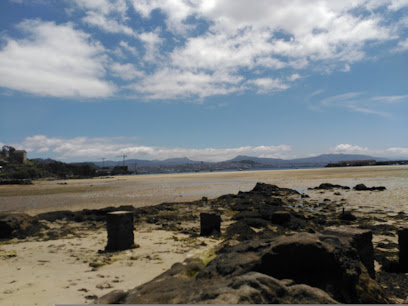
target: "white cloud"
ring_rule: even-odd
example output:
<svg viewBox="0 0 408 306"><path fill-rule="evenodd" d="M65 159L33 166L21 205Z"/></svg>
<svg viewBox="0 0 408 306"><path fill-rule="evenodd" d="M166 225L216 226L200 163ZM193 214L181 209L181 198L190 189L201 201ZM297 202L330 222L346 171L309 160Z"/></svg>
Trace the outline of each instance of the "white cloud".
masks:
<svg viewBox="0 0 408 306"><path fill-rule="evenodd" d="M404 102L408 101L408 95L401 95L397 96L378 96L371 98L375 101L383 102L384 103L397 103Z"/></svg>
<svg viewBox="0 0 408 306"><path fill-rule="evenodd" d="M145 146L132 143L129 139L119 138L90 138L86 137L66 138L48 137L44 135L36 135L31 137L27 137L21 144L13 144L14 147L24 149L31 154L35 154L41 156L41 153L54 154L58 159L67 160L72 160L76 159L85 160L95 160L101 157L110 158L115 158L123 154L128 155L128 158L157 159L161 160L169 158L182 157L187 157L194 160L215 161L222 161L236 157L237 155L268 156L278 158L286 157L286 154L290 153L292 149L289 145L266 146L248 146L233 148L206 148L200 149L173 147Z"/></svg>
<svg viewBox="0 0 408 306"><path fill-rule="evenodd" d="M376 115L384 117L392 117L391 112L382 111L384 104L388 104L395 103L408 100L408 95L396 96L369 96L363 92L352 92L343 94L324 98L319 101L319 105L314 107L318 110L325 108L344 108L354 112L360 112L360 113Z"/></svg>
<svg viewBox="0 0 408 306"><path fill-rule="evenodd" d="M303 71L308 68L318 73L330 73L335 70L350 72L352 64L366 59L374 52L372 47L392 40L396 47L389 49L400 52L408 50L408 42L402 34L407 25L407 19L398 11L408 6L407 0L354 0L336 1L260 0L254 1L244 0L72 0L70 7L75 12L79 12L82 22L94 27L110 35L101 38L101 44L90 40L90 36L81 31L76 30L73 24L57 25L53 23L41 23L57 31L46 39L39 39L40 25L25 29L25 33L31 35L31 39L8 40L6 46L0 53L0 59L6 61L7 76L0 80L1 86L43 95L99 97L112 95L116 87L104 81L105 69L111 71L113 76L125 70L122 79L130 83L120 88L131 88L135 91L134 96L152 99L172 99L196 97L203 98L214 95L224 95L257 88L256 92L261 94L290 88L295 80L306 75ZM62 32L69 29L74 33L73 49L89 51L78 56L78 63L66 63L65 59L73 57ZM351 110L380 115L388 115L367 105L342 102ZM17 69L10 71L11 67L20 65L29 72L23 77L13 74ZM133 84L134 73L143 69L144 73L140 82ZM39 68L30 54L40 54ZM114 35L126 35L128 41L117 39ZM51 63L44 63L42 56L51 59ZM80 70L83 63L94 65ZM42 78L34 78L37 72L41 73ZM161 12L158 16L152 12L156 10ZM164 20L151 20L153 16ZM113 58L106 59L106 52ZM120 63L112 64L119 57Z"/></svg>
<svg viewBox="0 0 408 306"><path fill-rule="evenodd" d="M393 147L395 148L390 148L385 151L393 155L399 156L403 156L407 157L408 155L408 148L407 148Z"/></svg>
<svg viewBox="0 0 408 306"><path fill-rule="evenodd" d="M300 75L296 73L294 74L293 74L287 77L287 80L292 82L296 80L301 78L301 75Z"/></svg>
<svg viewBox="0 0 408 306"><path fill-rule="evenodd" d="M131 0L134 10L140 14L144 18L149 18L153 10L158 9L162 11L165 14L167 27L170 31L177 33L184 33L192 27L185 23L186 19L190 16L196 14L199 7L198 3L203 1L174 0Z"/></svg>
<svg viewBox="0 0 408 306"><path fill-rule="evenodd" d="M27 20L19 24L19 28L29 37L25 39L15 40L8 38L4 47L0 52L0 86L16 90L24 91L38 95L62 97L105 97L113 95L115 91L115 86L103 80L105 74L104 61L105 63L104 49L99 43L91 41L89 35L74 29L72 24L57 25L52 22L43 22L39 20Z"/></svg>
<svg viewBox="0 0 408 306"><path fill-rule="evenodd" d="M408 148L396 147L384 149L374 149L357 145L345 144L340 144L335 147L330 149L330 152L334 153L353 154L369 155L374 157L378 157L395 158L395 159L402 158L408 158Z"/></svg>
<svg viewBox="0 0 408 306"><path fill-rule="evenodd" d="M237 76L231 75L222 71L217 71L213 73L197 72L186 70L182 70L165 68L147 77L129 87L142 94L148 99L165 99L188 98L203 98L216 95L224 95L242 90L241 83L243 79L241 76Z"/></svg>
<svg viewBox="0 0 408 306"><path fill-rule="evenodd" d="M367 46L372 42L382 42L397 38L393 25L387 25L384 16L373 10L399 9L406 5L400 1L320 1L316 0L304 2L294 1L274 1L260 0L256 1L238 0L210 1L173 1L157 0L147 1L133 0L133 8L145 19L151 18L152 11L156 9L161 11L166 17L167 30L184 35L185 42L169 52L166 71L177 71L184 75L202 76L202 74L211 75L220 69L230 76L246 78L243 83L260 85L257 93L264 93L274 89L286 90L291 84L276 83L277 78L272 75L274 71L285 68L292 69L286 77L281 78L292 82L301 75L294 70L303 69L318 61L315 70L328 71L339 69L346 72L351 70L350 65L365 58ZM186 35L194 25L187 22L189 16L209 23L209 30L199 35ZM191 96L191 87L187 86L184 93L176 85L178 94L174 95L170 90L168 99ZM253 72L262 71L268 74L253 80L240 71L242 70ZM147 83L161 75L165 71L161 68L148 76ZM212 88L208 78L206 88ZM220 94L219 90L214 89L214 94ZM204 96L199 92L195 93L199 96ZM142 86L135 86L136 91ZM228 90L224 94L232 92Z"/></svg>
<svg viewBox="0 0 408 306"><path fill-rule="evenodd" d="M246 146L231 148L196 148L174 147L147 146L136 143L138 139L127 137L102 137L98 138L80 137L71 138L53 137L49 137L45 135L36 135L26 138L20 143L10 144L17 149L25 149L29 154L29 158L38 157L49 157L69 161L77 160L81 161L90 160L97 160L103 157L109 159L117 160L119 156L125 154L130 158L151 160L155 159L162 160L169 158L183 157L187 157L193 160L204 161L223 161L234 158L238 155L244 155L258 157L281 158L285 159L292 158L293 148L288 144L274 145ZM375 149L364 146L344 143L336 145L335 147L329 148L329 152L334 153L369 155L376 157L401 158L408 158L408 148L398 147ZM310 156L314 156L327 152L320 152ZM4 145L0 141L0 146Z"/></svg>
<svg viewBox="0 0 408 306"><path fill-rule="evenodd" d="M122 33L124 34L133 36L135 34L134 33L133 29L125 25L120 23L116 20L110 18L100 13L91 11L89 12L88 12L86 17L83 18L83 21L91 25L96 26L100 28L104 31L111 33Z"/></svg>
<svg viewBox="0 0 408 306"><path fill-rule="evenodd" d="M404 52L408 50L408 38L402 41L398 42L398 44L394 50L396 52Z"/></svg>
<svg viewBox="0 0 408 306"><path fill-rule="evenodd" d="M288 86L290 85L285 84L280 80L279 79L265 78L258 78L247 83L254 84L258 89L258 93L262 93L262 94L271 92L276 91L284 90L290 87Z"/></svg>
<svg viewBox="0 0 408 306"><path fill-rule="evenodd" d="M92 11L97 12L104 15L109 15L116 14L125 19L126 17L126 13L128 9L127 5L126 0L73 0L74 3L80 8L88 11Z"/></svg>
<svg viewBox="0 0 408 306"><path fill-rule="evenodd" d="M340 144L331 150L334 153L353 154L369 154L370 152L370 151L367 147L363 147L356 145L344 144Z"/></svg>
<svg viewBox="0 0 408 306"><path fill-rule="evenodd" d="M128 64L113 63L110 67L112 75L119 77L124 80L132 80L136 78L140 78L144 76L144 72L137 70L134 66L134 65L128 63Z"/></svg>
<svg viewBox="0 0 408 306"><path fill-rule="evenodd" d="M148 62L153 62L157 61L158 62L161 57L162 57L159 51L159 47L162 42L162 40L159 35L159 34L158 30L154 32L144 32L137 35L137 36L144 44L145 50L145 54L143 59Z"/></svg>

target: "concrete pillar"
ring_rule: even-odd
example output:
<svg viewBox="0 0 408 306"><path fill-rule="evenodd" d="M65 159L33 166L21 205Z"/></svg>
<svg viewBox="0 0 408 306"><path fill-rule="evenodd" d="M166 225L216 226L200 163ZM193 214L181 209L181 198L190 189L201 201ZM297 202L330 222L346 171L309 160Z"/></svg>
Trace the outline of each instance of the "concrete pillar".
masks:
<svg viewBox="0 0 408 306"><path fill-rule="evenodd" d="M118 251L132 248L134 245L134 236L133 229L134 231L133 218L133 212L125 211L115 211L107 214L107 226L108 242L105 251Z"/></svg>
<svg viewBox="0 0 408 306"><path fill-rule="evenodd" d="M400 268L404 271L408 271L408 225L405 225L399 229L397 233L398 233L399 253L399 262Z"/></svg>
<svg viewBox="0 0 408 306"><path fill-rule="evenodd" d="M218 215L214 213L201 213L200 216L201 231L200 234L202 236L219 235L221 232L220 226L221 222L221 217Z"/></svg>

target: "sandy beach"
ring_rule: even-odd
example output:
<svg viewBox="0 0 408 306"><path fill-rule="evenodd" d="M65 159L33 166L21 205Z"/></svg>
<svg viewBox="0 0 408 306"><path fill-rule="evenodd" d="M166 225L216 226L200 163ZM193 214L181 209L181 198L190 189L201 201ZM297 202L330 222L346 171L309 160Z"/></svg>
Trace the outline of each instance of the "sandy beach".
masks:
<svg viewBox="0 0 408 306"><path fill-rule="evenodd" d="M407 213L408 183L408 166L385 166L383 167L337 168L293 170L222 172L154 175L124 176L78 180L47 180L35 181L33 185L21 186L14 185L0 186L0 212L24 212L34 216L39 213L60 210L98 209L110 206L131 205L135 207L149 206L167 202L171 203L192 201L207 197L211 199L226 194L251 190L258 181L294 189L307 194L316 201L322 201L329 196L333 199L344 200L347 204L346 208L357 215L367 213L396 214L401 211ZM183 261L190 256L207 256L216 245L220 243L221 239L199 237L193 240L188 235L175 231L163 230L156 224L145 224L135 227L135 241L140 247L111 254L97 252L105 247L107 240L105 227L99 225L92 229L88 224L85 228L79 223L72 224L62 220L48 223L49 228L68 229L72 232L61 239L45 239L31 238L6 240L0 241L0 268L2 272L0 298L0 305L53 305L57 303L91 303L94 299L114 289L129 289L148 281L171 267L174 263ZM370 186L386 186L386 192L373 192L342 191L337 194L307 189L326 182L352 187L360 183Z"/></svg>
<svg viewBox="0 0 408 306"><path fill-rule="evenodd" d="M169 174L159 175L137 175L75 180L43 180L35 181L33 185L20 186L18 185L0 186L0 211L19 211L33 215L47 211L64 210L96 209L110 206L131 205L138 207L160 204L166 202L194 201L204 196L211 199L229 193L235 193L252 189L258 181L303 191L310 187L318 186L322 182L345 185L351 187L361 182L368 186L383 185L390 191L383 196L361 197L355 194L344 194L345 198L353 197L352 203L360 204L365 203L375 208L380 204L382 209L387 207L386 202L390 204L392 210L403 209L403 202L401 196L408 194L408 166L379 166L371 167L330 168L312 169L219 172Z"/></svg>

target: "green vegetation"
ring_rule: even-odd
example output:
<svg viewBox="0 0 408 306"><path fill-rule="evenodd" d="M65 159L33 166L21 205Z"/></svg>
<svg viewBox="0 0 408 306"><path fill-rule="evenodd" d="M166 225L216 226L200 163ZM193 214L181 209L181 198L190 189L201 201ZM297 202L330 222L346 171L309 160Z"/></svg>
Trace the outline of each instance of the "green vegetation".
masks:
<svg viewBox="0 0 408 306"><path fill-rule="evenodd" d="M88 163L68 164L61 162L50 160L44 162L29 160L24 160L16 158L16 154L13 152L19 152L11 147L4 146L2 151L0 153L0 182L11 180L27 180L49 177L61 179L74 178L84 178L97 176L95 171L99 168L92 163Z"/></svg>

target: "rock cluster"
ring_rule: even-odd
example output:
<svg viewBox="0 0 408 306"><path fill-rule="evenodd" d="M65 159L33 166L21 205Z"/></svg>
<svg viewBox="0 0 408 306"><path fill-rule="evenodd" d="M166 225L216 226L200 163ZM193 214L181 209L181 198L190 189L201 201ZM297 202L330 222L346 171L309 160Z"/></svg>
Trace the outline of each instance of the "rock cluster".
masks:
<svg viewBox="0 0 408 306"><path fill-rule="evenodd" d="M353 186L353 190L360 191L382 191L386 190L386 187L382 186L375 187L377 186L372 187L368 187L363 184L359 184L354 187Z"/></svg>
<svg viewBox="0 0 408 306"><path fill-rule="evenodd" d="M351 220L341 221L338 214L332 213L321 214L317 212L313 214L302 213L291 208L301 195L297 191L270 185L258 183L253 190L235 195L226 195L215 200L206 202L212 209L223 213L223 219L229 214L234 222L225 229L225 241L217 251L217 257L207 264L197 258L189 258L185 262L176 264L169 270L149 282L128 291L114 291L96 300L95 303L157 304L162 303L204 304L273 303L388 303L386 295L375 279L372 234L371 230L349 227Z"/></svg>
<svg viewBox="0 0 408 306"><path fill-rule="evenodd" d="M258 182L252 191L225 195L215 199L203 198L197 201L186 203L165 203L155 206L136 208L132 206L110 207L94 210L48 212L33 217L23 214L4 214L0 216L0 238L24 237L35 234L46 227L48 222L86 222L93 228L97 226L105 227L107 218L112 212L123 211L133 216L135 224L148 223L161 229L180 232L189 235L193 239L201 235L211 235L222 242L212 261L189 257L185 262L174 264L170 269L149 282L128 291L116 290L96 300L96 304L113 303L146 304L153 303L209 303L213 304L260 303L389 303L396 297L403 302L407 296L408 278L404 272L408 266L408 230L389 223L377 217L359 214L355 211L345 211L345 200L315 200L294 190ZM382 242L373 247L373 235L399 236L399 254L397 243ZM312 189L323 193L338 189L349 191L349 187L325 183ZM407 215L403 211L392 217L403 225L408 220ZM360 184L352 189L356 191L375 190L386 190L381 187L362 188ZM382 266L381 270L374 270L374 259ZM55 239L50 230L48 234L48 239Z"/></svg>
<svg viewBox="0 0 408 306"><path fill-rule="evenodd" d="M0 214L0 239L7 239L15 237L20 238L24 238L32 235L40 230L43 226L39 223L37 219L24 213L12 213L8 214Z"/></svg>
<svg viewBox="0 0 408 306"><path fill-rule="evenodd" d="M386 303L380 287L369 275L366 268L361 262L357 251L351 245L344 245L339 237L332 235L300 233L291 236L283 236L268 240L256 240L244 241L233 246L226 245L219 251L219 255L206 266L198 259L190 259L182 264L175 264L171 269L149 282L121 294L114 292L95 301L95 303L124 303L128 304L191 303L229 304L244 303L256 304L261 303ZM199 272L194 277L191 271ZM113 300L113 295L118 298Z"/></svg>

